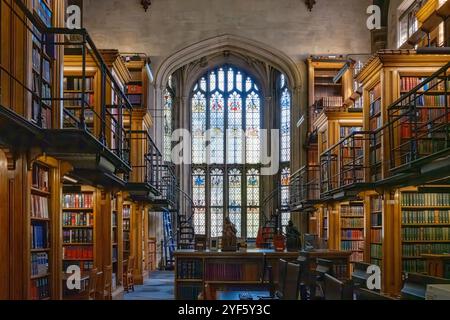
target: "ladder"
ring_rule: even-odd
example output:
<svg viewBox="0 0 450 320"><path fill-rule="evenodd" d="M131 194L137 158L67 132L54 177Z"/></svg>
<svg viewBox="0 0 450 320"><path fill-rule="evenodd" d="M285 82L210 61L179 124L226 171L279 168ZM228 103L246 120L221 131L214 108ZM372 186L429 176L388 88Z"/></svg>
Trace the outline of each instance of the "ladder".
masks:
<svg viewBox="0 0 450 320"><path fill-rule="evenodd" d="M165 270L172 270L174 267L174 252L176 249L176 245L173 237L171 212L165 208L163 211L163 216L164 238L164 252Z"/></svg>

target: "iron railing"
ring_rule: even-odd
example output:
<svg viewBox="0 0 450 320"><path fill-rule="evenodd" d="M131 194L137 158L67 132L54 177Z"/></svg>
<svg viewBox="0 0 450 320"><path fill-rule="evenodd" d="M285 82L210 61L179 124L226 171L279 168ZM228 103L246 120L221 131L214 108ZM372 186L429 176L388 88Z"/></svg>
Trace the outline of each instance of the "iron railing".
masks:
<svg viewBox="0 0 450 320"><path fill-rule="evenodd" d="M430 77L424 80L407 94L403 96L388 108L389 125L388 123L389 141L392 149L390 163L390 170L392 174L406 170L408 170L425 161L431 161L446 154L450 151L450 99L449 95L450 83L450 62Z"/></svg>
<svg viewBox="0 0 450 320"><path fill-rule="evenodd" d="M301 206L306 206L307 204L311 204L320 199L320 166L316 165L308 165L303 167L298 171L292 175L290 183L290 204L291 208L297 208Z"/></svg>
<svg viewBox="0 0 450 320"><path fill-rule="evenodd" d="M2 48L2 53L9 50L12 56L8 59L2 57L0 67L0 77L2 84L0 88L0 105L9 108L43 129L83 130L93 136L105 149L109 150L125 163L129 162L127 132L131 122L131 105L121 86L116 79L85 29L75 30L53 27L44 23L36 12L32 14L21 0L2 0L0 8L2 19L10 18L17 29L15 36L22 36L30 50L25 50L23 57L14 56L14 44L6 38L11 43ZM60 94L57 88L59 80L56 75L57 63L63 59L63 52L65 73L64 94ZM23 99L23 107L12 104ZM1 37L5 37L9 30L2 30ZM13 87L16 93L13 98L9 93ZM17 68L17 63L21 63L21 68ZM28 61L29 53L33 58Z"/></svg>
<svg viewBox="0 0 450 320"><path fill-rule="evenodd" d="M336 144L323 153L320 157L320 188L321 198L326 197L333 193L352 188L357 186L361 188L366 183L375 182L376 177L372 175L372 171L376 165L378 160L376 152L370 151L366 155L364 151L368 148L373 150L378 136L378 132L364 131L356 131L341 140ZM370 172L370 177L366 177L368 172ZM368 154L369 159L365 160Z"/></svg>

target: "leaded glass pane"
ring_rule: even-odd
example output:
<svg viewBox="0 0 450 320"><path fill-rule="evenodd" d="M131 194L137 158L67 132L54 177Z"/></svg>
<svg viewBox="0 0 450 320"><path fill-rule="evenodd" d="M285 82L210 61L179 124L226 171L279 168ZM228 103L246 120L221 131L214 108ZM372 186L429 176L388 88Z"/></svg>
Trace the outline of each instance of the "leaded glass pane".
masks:
<svg viewBox="0 0 450 320"><path fill-rule="evenodd" d="M194 206L197 207L202 207L206 206L206 193L205 195L206 187L206 180L205 171L200 169L196 169L193 173L193 198Z"/></svg>
<svg viewBox="0 0 450 320"><path fill-rule="evenodd" d="M194 208L194 215L193 219L194 225L194 230L196 234L202 235L206 235L206 212L205 208Z"/></svg>
<svg viewBox="0 0 450 320"><path fill-rule="evenodd" d="M281 103L281 162L289 162L291 156L290 151L291 137L290 133L291 127L291 97L288 89L285 89L282 94Z"/></svg>
<svg viewBox="0 0 450 320"><path fill-rule="evenodd" d="M206 132L207 128L206 123L206 99L205 95L198 91L192 98L192 162L195 164L201 164L206 162Z"/></svg>
<svg viewBox="0 0 450 320"><path fill-rule="evenodd" d="M280 87L282 90L285 86L286 82L285 81L285 77L283 73L280 77Z"/></svg>
<svg viewBox="0 0 450 320"><path fill-rule="evenodd" d="M260 162L260 150L261 148L260 143L261 113L261 104L260 97L254 92L247 96L246 105L246 159L247 163L252 164L256 164Z"/></svg>
<svg viewBox="0 0 450 320"><path fill-rule="evenodd" d="M236 76L236 86L237 90L242 91L243 85L243 77L241 73L242 72L238 72Z"/></svg>
<svg viewBox="0 0 450 320"><path fill-rule="evenodd" d="M228 75L227 77L228 83L227 87L229 93L230 92L234 90L234 73L233 69L230 68L228 71Z"/></svg>
<svg viewBox="0 0 450 320"><path fill-rule="evenodd" d="M222 170L218 169L215 169L211 171L211 206L219 206L223 206L224 180L223 174L224 176L224 174Z"/></svg>
<svg viewBox="0 0 450 320"><path fill-rule="evenodd" d="M252 85L253 83L251 79L251 78L248 77L246 81L246 91L248 92L252 89Z"/></svg>
<svg viewBox="0 0 450 320"><path fill-rule="evenodd" d="M211 208L211 237L220 237L222 236L223 228L223 208Z"/></svg>
<svg viewBox="0 0 450 320"><path fill-rule="evenodd" d="M288 168L283 168L281 174L281 206L284 207L289 207L289 194L290 174L290 169Z"/></svg>
<svg viewBox="0 0 450 320"><path fill-rule="evenodd" d="M241 208L239 207L235 207L237 208L229 208L229 217L231 222L235 225L237 232L237 237L241 237L241 219L242 221L241 212Z"/></svg>
<svg viewBox="0 0 450 320"><path fill-rule="evenodd" d="M234 170L230 170L228 178L229 196L229 207L240 207L242 204L242 179L241 172L237 169L232 169Z"/></svg>
<svg viewBox="0 0 450 320"><path fill-rule="evenodd" d="M251 238L255 239L256 238L258 234L259 224L259 216L260 218L259 208L247 208L247 238Z"/></svg>
<svg viewBox="0 0 450 320"><path fill-rule="evenodd" d="M172 95L167 88L164 92L164 160L169 162L171 161L172 137L172 117L173 103L173 99Z"/></svg>
<svg viewBox="0 0 450 320"><path fill-rule="evenodd" d="M243 159L242 160L243 148L243 137L242 124L243 120L242 113L242 99L240 95L235 91L228 99L228 119L227 142L228 146L227 149L227 162L230 164L241 164Z"/></svg>
<svg viewBox="0 0 450 320"><path fill-rule="evenodd" d="M210 87L210 91L212 91L216 90L216 73L214 72L213 71L210 75L210 84L209 82Z"/></svg>
<svg viewBox="0 0 450 320"><path fill-rule="evenodd" d="M260 180L259 171L255 169L252 169L247 172L247 206L251 206L255 207L260 205Z"/></svg>
<svg viewBox="0 0 450 320"><path fill-rule="evenodd" d="M218 72L218 84L219 90L224 91L225 91L225 72L221 67Z"/></svg>
<svg viewBox="0 0 450 320"><path fill-rule="evenodd" d="M225 142L224 129L225 122L224 99L222 94L217 92L211 97L210 104L210 153L209 155L210 163L215 164L224 164L224 146Z"/></svg>
<svg viewBox="0 0 450 320"><path fill-rule="evenodd" d="M207 91L207 83L205 78L202 78L200 81L200 89L205 92Z"/></svg>

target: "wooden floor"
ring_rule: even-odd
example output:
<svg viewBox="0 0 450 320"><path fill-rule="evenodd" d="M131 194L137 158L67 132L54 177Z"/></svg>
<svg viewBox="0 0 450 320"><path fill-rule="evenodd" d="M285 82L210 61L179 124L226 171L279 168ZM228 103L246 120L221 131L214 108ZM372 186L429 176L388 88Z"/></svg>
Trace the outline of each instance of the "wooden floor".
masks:
<svg viewBox="0 0 450 320"><path fill-rule="evenodd" d="M144 285L139 286L135 286L135 291L125 295L124 300L174 300L174 272L166 271L155 271L150 274L148 279L144 283Z"/></svg>

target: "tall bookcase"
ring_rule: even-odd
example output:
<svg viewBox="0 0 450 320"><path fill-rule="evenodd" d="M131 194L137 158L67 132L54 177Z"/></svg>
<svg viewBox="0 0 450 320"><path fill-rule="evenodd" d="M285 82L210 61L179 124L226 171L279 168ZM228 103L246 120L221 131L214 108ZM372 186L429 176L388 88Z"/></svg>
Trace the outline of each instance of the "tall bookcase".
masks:
<svg viewBox="0 0 450 320"><path fill-rule="evenodd" d="M373 132L382 127L383 123L383 119L381 109L381 83L377 83L369 92L369 98L370 102L369 109L369 130ZM370 172L370 179L375 182L381 180L382 176L382 161L381 157L382 151L382 137L381 133L377 134L370 139L369 148L369 155L371 167Z"/></svg>
<svg viewBox="0 0 450 320"><path fill-rule="evenodd" d="M341 240L341 249L344 251L351 251L352 253L350 260L352 262L360 262L364 260L364 232L365 228L364 223L364 207L363 202L350 202L352 203L341 204L340 209Z"/></svg>
<svg viewBox="0 0 450 320"><path fill-rule="evenodd" d="M426 264L421 254L442 254L450 252L450 193L425 193L408 191L401 193L401 207L402 229L401 233L402 239L402 260L404 272L426 272Z"/></svg>
<svg viewBox="0 0 450 320"><path fill-rule="evenodd" d="M95 257L94 253L95 235L95 193L92 187L64 185L63 190L63 203L62 207L63 223L63 272L65 272L69 266L75 265L80 267L82 273L86 273L94 267L94 261ZM64 290L64 294L70 296L71 292Z"/></svg>
<svg viewBox="0 0 450 320"><path fill-rule="evenodd" d="M322 208L322 221L321 226L322 238L325 242L328 241L329 222L329 218L328 207L326 207L326 206Z"/></svg>
<svg viewBox="0 0 450 320"><path fill-rule="evenodd" d="M127 261L130 255L130 238L131 224L130 226L131 218L131 204L129 203L124 203L123 206L123 259Z"/></svg>
<svg viewBox="0 0 450 320"><path fill-rule="evenodd" d="M52 128L52 105L53 71L53 62L55 55L54 49L50 44L52 39L44 39L50 35L43 36L36 27L32 26L33 33L32 40L32 88L33 92L32 97L31 120L43 128ZM48 27L53 27L53 5L52 0L33 0L33 13Z"/></svg>
<svg viewBox="0 0 450 320"><path fill-rule="evenodd" d="M116 195L112 195L111 202L111 219L112 219L111 223L112 231L111 238L112 244L111 242L112 250L112 275L113 287L116 288L120 283L120 278L119 276L121 265L119 257L119 237L120 239L119 230L119 224L121 216L120 216L118 208L119 208L119 199Z"/></svg>
<svg viewBox="0 0 450 320"><path fill-rule="evenodd" d="M370 196L370 252L370 262L381 267L383 258L382 249L382 238L383 226L382 197L373 195L375 196Z"/></svg>
<svg viewBox="0 0 450 320"><path fill-rule="evenodd" d="M32 166L31 203L31 227L31 259L30 298L33 300L47 300L51 298L52 294L51 290L52 286L51 279L51 266L52 252L51 243L52 215L50 203L51 193L51 187L49 184L50 168L40 163L35 162Z"/></svg>

